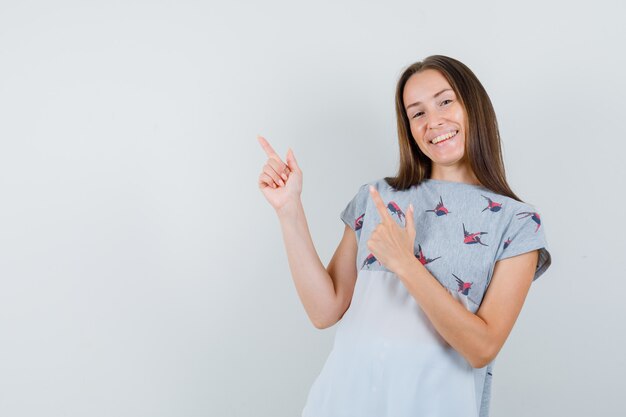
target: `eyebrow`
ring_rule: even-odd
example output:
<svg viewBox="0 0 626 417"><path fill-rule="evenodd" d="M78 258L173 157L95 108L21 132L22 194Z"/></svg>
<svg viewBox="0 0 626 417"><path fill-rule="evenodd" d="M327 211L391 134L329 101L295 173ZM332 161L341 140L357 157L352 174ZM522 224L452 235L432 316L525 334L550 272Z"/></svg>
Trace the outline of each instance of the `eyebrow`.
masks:
<svg viewBox="0 0 626 417"><path fill-rule="evenodd" d="M444 92L449 90L452 91L452 89L448 88L446 88L436 93L433 97L434 98L435 98ZM412 107L420 104L422 103L418 101L406 107L406 111L407 110Z"/></svg>

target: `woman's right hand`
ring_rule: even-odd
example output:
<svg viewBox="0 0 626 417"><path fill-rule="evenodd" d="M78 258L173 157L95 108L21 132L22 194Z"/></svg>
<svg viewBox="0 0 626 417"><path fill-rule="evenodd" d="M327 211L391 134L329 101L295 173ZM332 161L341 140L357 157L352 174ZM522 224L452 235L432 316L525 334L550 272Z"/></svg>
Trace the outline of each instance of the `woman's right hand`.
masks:
<svg viewBox="0 0 626 417"><path fill-rule="evenodd" d="M302 189L302 173L295 159L293 152L290 147L286 157L287 164L285 165L266 139L259 135L256 137L269 158L267 160L259 177L259 188L273 208L278 212L287 205L298 202Z"/></svg>

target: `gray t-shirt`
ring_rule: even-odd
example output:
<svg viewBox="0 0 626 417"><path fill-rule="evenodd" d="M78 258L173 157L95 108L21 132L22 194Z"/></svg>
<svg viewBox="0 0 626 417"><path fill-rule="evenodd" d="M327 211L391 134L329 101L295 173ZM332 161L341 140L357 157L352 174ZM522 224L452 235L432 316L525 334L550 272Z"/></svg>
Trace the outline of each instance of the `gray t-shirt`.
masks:
<svg viewBox="0 0 626 417"><path fill-rule="evenodd" d="M366 245L372 231L380 222L380 216L369 192L369 184L375 185L390 214L404 228L409 203L413 203L416 234L414 249L415 256L453 297L472 313L477 313L491 279L495 264L499 260L539 249L538 262L533 281L540 277L552 263L539 213L531 205L494 193L483 186L429 179L404 191L394 190L383 178L363 185L341 213L340 218L356 232L358 242L357 263L358 274L351 304L337 325L333 349L310 390L302 417L337 417L341 416L380 417L438 416L443 417L488 417L494 360L483 368L474 368L440 336L421 308L396 275L375 259Z"/></svg>

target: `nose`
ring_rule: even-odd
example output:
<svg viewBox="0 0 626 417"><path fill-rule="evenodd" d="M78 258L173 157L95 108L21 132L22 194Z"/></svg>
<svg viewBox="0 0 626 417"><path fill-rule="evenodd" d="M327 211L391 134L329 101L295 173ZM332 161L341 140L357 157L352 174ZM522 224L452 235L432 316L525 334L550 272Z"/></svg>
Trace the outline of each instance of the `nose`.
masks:
<svg viewBox="0 0 626 417"><path fill-rule="evenodd" d="M442 115L437 112L436 112L429 114L427 121L427 125L429 129L436 129L442 125L444 124Z"/></svg>

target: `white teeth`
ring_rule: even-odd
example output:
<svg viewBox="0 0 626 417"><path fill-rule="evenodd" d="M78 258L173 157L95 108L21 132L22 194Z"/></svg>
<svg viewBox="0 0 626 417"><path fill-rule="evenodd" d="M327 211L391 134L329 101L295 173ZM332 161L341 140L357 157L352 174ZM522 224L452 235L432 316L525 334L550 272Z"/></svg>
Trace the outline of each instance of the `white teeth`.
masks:
<svg viewBox="0 0 626 417"><path fill-rule="evenodd" d="M450 138L454 136L458 133L458 131L454 131L444 135L440 136L437 137L432 140L431 143L436 144L442 141Z"/></svg>

